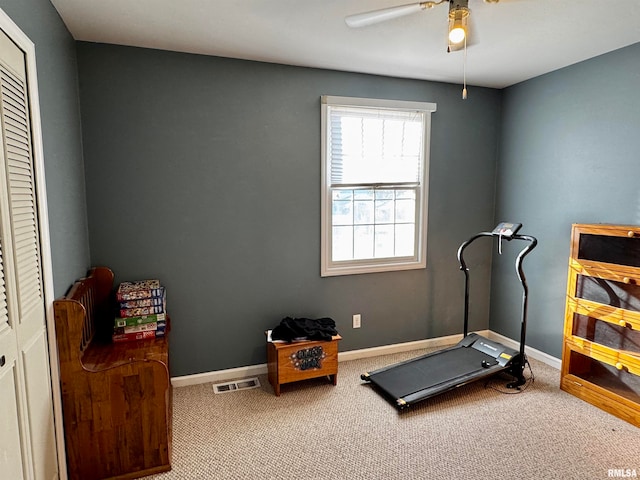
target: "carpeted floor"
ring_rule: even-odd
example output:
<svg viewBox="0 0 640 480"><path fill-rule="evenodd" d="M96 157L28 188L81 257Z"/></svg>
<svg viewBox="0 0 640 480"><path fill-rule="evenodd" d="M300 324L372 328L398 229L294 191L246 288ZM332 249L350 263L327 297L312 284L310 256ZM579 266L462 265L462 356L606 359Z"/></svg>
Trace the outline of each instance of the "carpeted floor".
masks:
<svg viewBox="0 0 640 480"><path fill-rule="evenodd" d="M173 471L146 478L159 480L224 479L363 479L602 479L621 474L640 475L640 429L559 390L559 371L542 363L531 360L535 381L519 394L507 394L502 381L472 384L423 402L401 414L361 379L359 374L426 353L422 350L339 363L338 385L334 387L324 378L282 386L282 395L276 398L265 376L260 376L261 388L214 395L211 384L174 388Z"/></svg>

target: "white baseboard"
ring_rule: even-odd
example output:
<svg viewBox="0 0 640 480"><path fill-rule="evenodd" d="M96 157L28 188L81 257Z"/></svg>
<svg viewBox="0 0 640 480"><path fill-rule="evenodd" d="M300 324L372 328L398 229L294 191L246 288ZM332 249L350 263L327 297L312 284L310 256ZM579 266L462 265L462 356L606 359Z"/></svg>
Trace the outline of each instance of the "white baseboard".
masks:
<svg viewBox="0 0 640 480"><path fill-rule="evenodd" d="M530 357L546 364L559 370L561 367L561 360L546 353L525 345L525 354ZM509 338L489 330L488 338L499 342L508 347L518 350L520 343Z"/></svg>
<svg viewBox="0 0 640 480"><path fill-rule="evenodd" d="M214 371L171 378L171 382L174 387L178 387L208 383L216 383L231 380L267 374L267 364L259 364L250 366Z"/></svg>
<svg viewBox="0 0 640 480"><path fill-rule="evenodd" d="M443 347L455 344L463 338L462 334L453 335L403 343L387 345L343 352L339 352L338 357L339 361L346 361L405 352L419 349L430 348ZM481 335L488 336L489 330L475 332Z"/></svg>
<svg viewBox="0 0 640 480"><path fill-rule="evenodd" d="M462 339L462 334L448 336L369 348L339 352L338 361L346 361L398 353L426 348L443 347L454 344ZM176 377L172 377L171 382L174 387L178 387L208 383L214 383L259 375L267 374L267 363L248 366ZM525 347L526 354L531 357L560 370L561 360L530 347ZM489 330L475 332L490 339L498 341L511 348L518 349L520 343Z"/></svg>

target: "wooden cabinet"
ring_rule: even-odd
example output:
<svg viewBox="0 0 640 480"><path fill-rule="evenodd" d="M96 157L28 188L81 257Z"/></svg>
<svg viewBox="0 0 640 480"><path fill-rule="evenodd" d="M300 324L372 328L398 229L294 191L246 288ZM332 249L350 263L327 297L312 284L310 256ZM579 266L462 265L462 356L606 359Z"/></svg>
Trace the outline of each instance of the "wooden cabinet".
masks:
<svg viewBox="0 0 640 480"><path fill-rule="evenodd" d="M635 425L640 427L640 226L600 225L574 224L572 230L571 251L569 261L561 377L561 389L566 391L606 411Z"/></svg>

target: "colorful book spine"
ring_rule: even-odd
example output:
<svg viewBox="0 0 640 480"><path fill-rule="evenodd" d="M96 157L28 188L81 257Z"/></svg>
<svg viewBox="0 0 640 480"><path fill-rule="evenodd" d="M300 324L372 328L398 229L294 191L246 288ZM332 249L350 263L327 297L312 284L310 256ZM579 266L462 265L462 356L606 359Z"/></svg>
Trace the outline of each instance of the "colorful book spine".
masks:
<svg viewBox="0 0 640 480"><path fill-rule="evenodd" d="M130 333L134 333L146 331L165 330L166 326L166 322L164 321L157 322L145 323L133 326L119 327L114 327L114 334Z"/></svg>
<svg viewBox="0 0 640 480"><path fill-rule="evenodd" d="M124 308L120 309L119 314L121 318L134 317L139 317L151 315L164 313L164 306L160 305L160 306L137 307L135 308Z"/></svg>
<svg viewBox="0 0 640 480"><path fill-rule="evenodd" d="M136 300L122 301L120 303L120 309L130 309L147 307L164 306L166 303L166 295L164 287L160 287L161 295Z"/></svg>
<svg viewBox="0 0 640 480"><path fill-rule="evenodd" d="M160 338L165 336L165 330L149 330L147 331L130 333L114 334L111 339L115 342L121 342L134 341L146 339Z"/></svg>
<svg viewBox="0 0 640 480"><path fill-rule="evenodd" d="M116 327L125 327L134 326L142 324L158 322L166 322L166 313L162 313L160 314L153 314L140 316L126 317L116 317L114 325Z"/></svg>
<svg viewBox="0 0 640 480"><path fill-rule="evenodd" d="M143 281L127 282L122 282L119 286L116 293L116 298L118 302L137 300L155 297L161 297L163 294L163 289L160 284L159 280L141 280Z"/></svg>

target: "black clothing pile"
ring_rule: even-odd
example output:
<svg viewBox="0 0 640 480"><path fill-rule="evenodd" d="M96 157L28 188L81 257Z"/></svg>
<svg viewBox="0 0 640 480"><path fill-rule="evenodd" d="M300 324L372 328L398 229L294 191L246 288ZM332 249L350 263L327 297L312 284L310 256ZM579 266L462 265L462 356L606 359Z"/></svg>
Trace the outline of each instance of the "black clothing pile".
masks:
<svg viewBox="0 0 640 480"><path fill-rule="evenodd" d="M311 319L305 318L296 318L286 317L272 330L271 337L272 340L284 340L288 342L295 340L308 340L331 341L332 336L339 334L335 327L335 321L330 318Z"/></svg>

